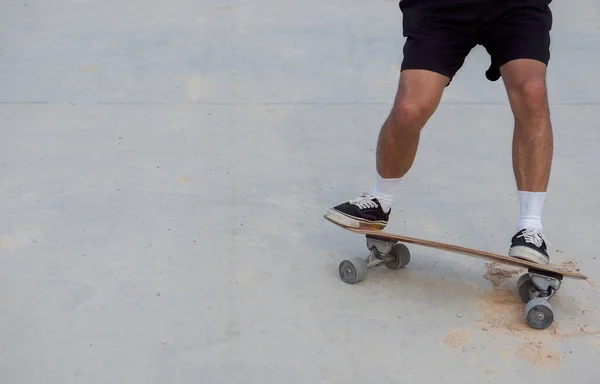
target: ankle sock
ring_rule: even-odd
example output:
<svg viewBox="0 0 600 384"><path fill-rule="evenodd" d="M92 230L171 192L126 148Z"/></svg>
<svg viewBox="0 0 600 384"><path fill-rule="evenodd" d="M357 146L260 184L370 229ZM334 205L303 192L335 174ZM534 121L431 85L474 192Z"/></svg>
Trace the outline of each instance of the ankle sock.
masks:
<svg viewBox="0 0 600 384"><path fill-rule="evenodd" d="M541 219L542 211L546 196L546 192L538 192L518 191L518 195L520 204L520 214L517 231L527 228L538 228L542 233L543 229Z"/></svg>
<svg viewBox="0 0 600 384"><path fill-rule="evenodd" d="M394 198L393 196L400 182L401 178L387 179L383 179L378 173L377 175L376 182L372 192L372 196L378 199L384 211L385 212L389 212L391 208Z"/></svg>

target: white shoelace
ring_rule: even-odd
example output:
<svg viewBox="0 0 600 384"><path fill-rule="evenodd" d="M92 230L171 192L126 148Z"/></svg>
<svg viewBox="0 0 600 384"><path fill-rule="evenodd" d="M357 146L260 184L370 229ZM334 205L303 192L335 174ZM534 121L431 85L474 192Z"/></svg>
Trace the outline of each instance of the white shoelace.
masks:
<svg viewBox="0 0 600 384"><path fill-rule="evenodd" d="M367 194L362 194L360 197L349 201L349 203L356 206L361 209L371 208L375 208L378 206L377 203L371 200L371 196Z"/></svg>
<svg viewBox="0 0 600 384"><path fill-rule="evenodd" d="M534 228L528 228L521 234L517 237L523 237L527 242L532 243L537 247L541 247L544 240L549 246L549 243L538 229Z"/></svg>

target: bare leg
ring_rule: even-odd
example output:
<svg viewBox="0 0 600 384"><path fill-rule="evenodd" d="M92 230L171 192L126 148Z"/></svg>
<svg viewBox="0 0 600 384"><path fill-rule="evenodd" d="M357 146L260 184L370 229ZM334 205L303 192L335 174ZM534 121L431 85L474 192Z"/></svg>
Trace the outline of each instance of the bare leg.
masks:
<svg viewBox="0 0 600 384"><path fill-rule="evenodd" d="M549 259L543 234L541 216L549 181L553 152L553 135L550 116L545 78L546 74L546 65L534 60L520 59L509 62L500 68L514 117L514 127L512 151L513 169L518 190L520 205L520 214L517 234L513 237L510 255L542 264L548 264Z"/></svg>
<svg viewBox="0 0 600 384"><path fill-rule="evenodd" d="M377 181L372 196L364 196L341 204L329 209L325 217L341 225L357 228L383 229L387 224L391 207L392 197L397 181L408 172L414 161L416 154L421 130L439 105L444 88L448 84L449 78L434 72L423 70L406 70L401 73L398 89L392 109L382 127L378 138L376 159Z"/></svg>
<svg viewBox="0 0 600 384"><path fill-rule="evenodd" d="M385 179L394 178L399 178L405 175L411 167L415 159L420 136L420 132L439 104L444 89L449 80L447 77L433 72L422 70L406 70L401 73L398 89L393 107L382 127L378 138L376 168L380 176Z"/></svg>

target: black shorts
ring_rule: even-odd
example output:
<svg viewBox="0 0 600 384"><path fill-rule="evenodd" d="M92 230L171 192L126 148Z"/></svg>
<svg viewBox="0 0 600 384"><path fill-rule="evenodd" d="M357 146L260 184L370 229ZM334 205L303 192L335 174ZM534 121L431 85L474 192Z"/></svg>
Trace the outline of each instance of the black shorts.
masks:
<svg viewBox="0 0 600 384"><path fill-rule="evenodd" d="M550 32L552 25L552 13L549 7L551 0L400 0L399 5L403 15L403 35L407 38L403 50L402 69L421 69L430 70L444 75L452 79L463 64L466 57L476 45L482 45L491 56L491 64L485 76L493 82L500 77L499 67L511 60L525 58L537 60L547 65L550 58Z"/></svg>

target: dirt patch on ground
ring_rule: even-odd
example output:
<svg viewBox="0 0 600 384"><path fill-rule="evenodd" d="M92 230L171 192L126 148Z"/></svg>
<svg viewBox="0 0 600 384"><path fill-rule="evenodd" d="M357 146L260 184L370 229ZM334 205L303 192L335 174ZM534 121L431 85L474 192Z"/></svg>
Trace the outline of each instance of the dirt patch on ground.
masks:
<svg viewBox="0 0 600 384"><path fill-rule="evenodd" d="M528 363L541 369L551 369L561 363L562 355L557 351L554 348L546 346L543 342L525 342L516 350L516 356Z"/></svg>
<svg viewBox="0 0 600 384"><path fill-rule="evenodd" d="M522 302L515 293L503 288L501 289L495 289L491 292L477 299L474 305L479 314L478 321L481 325L484 331L492 331L507 332L524 331L527 325L523 320Z"/></svg>
<svg viewBox="0 0 600 384"><path fill-rule="evenodd" d="M567 272L574 273L578 273L580 272L580 268L578 267L577 262L573 259L569 259L567 260L562 262L558 264L552 264L552 267L556 267L557 268L566 270Z"/></svg>
<svg viewBox="0 0 600 384"><path fill-rule="evenodd" d="M483 330L491 336L500 338L508 336L517 338L522 342L516 350L504 350L500 356L504 359L516 357L538 368L545 370L551 369L559 365L562 360L562 355L556 348L556 343L567 338L584 334L589 335L600 335L600 329L593 329L587 325L577 325L573 328L566 330L559 330L557 321L543 331L531 329L526 321L524 313L524 304L519 298L516 286L517 278L524 273L524 269L507 268L497 263L489 263L485 270L485 278L492 283L493 289L488 293L480 297L473 303L478 315L478 322ZM577 265L573 260L568 260L556 266L572 272L580 271ZM585 322L590 323L589 319Z"/></svg>
<svg viewBox="0 0 600 384"><path fill-rule="evenodd" d="M478 313L478 321L484 331L489 331L491 334L503 336L507 334L512 336L524 338L533 341L561 341L568 337L584 334L593 335L600 335L600 329L593 329L587 324L578 325L574 329L559 331L556 320L546 329L542 331L533 329L527 324L524 313L524 304L520 299L516 290L516 286L513 290L505 287L499 287L480 297L475 301L474 305ZM513 285L516 285L516 281L513 281ZM585 310L581 312L586 314Z"/></svg>
<svg viewBox="0 0 600 384"><path fill-rule="evenodd" d="M447 332L445 337L443 341L443 346L450 348L462 348L467 344L471 337L470 333L466 331L462 330L454 330Z"/></svg>
<svg viewBox="0 0 600 384"><path fill-rule="evenodd" d="M486 264L484 277L493 284L494 287L499 287L504 281L513 277L521 274L525 272L525 270L521 268L519 269L505 269L501 267L498 263L492 262Z"/></svg>
<svg viewBox="0 0 600 384"><path fill-rule="evenodd" d="M519 338L523 341L516 350L503 350L501 356L505 360L516 356L529 364L544 370L551 369L560 363L562 359L560 352L555 347L555 342L564 339L567 335L559 333L555 324L543 331L534 330L529 327L524 318L523 311L523 304L516 294L506 289L496 289L477 300L475 306L479 314L478 319L483 331L487 332L493 337L506 337L507 335Z"/></svg>

